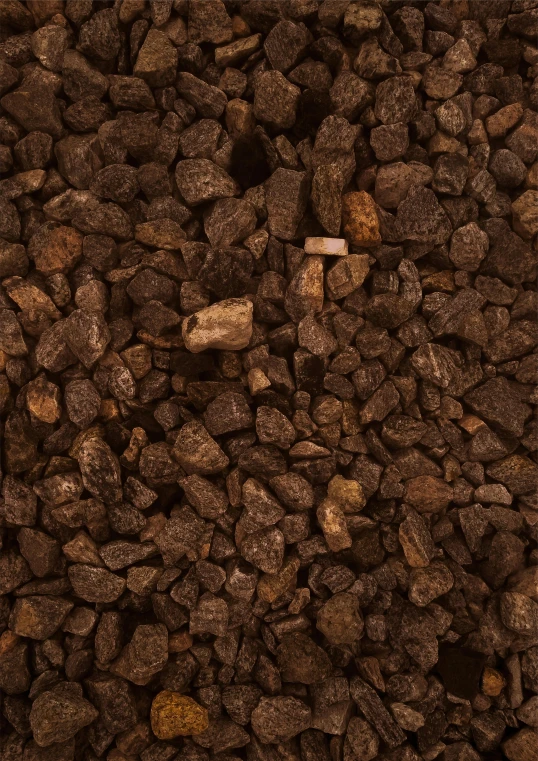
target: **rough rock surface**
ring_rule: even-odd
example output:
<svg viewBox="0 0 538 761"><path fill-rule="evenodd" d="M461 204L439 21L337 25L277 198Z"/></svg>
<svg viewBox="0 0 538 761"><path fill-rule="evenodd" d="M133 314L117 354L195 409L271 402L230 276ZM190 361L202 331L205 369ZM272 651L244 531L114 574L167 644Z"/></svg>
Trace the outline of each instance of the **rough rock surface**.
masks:
<svg viewBox="0 0 538 761"><path fill-rule="evenodd" d="M525 0L0 0L0 761L518 761L538 761L538 390L538 2Z"/></svg>

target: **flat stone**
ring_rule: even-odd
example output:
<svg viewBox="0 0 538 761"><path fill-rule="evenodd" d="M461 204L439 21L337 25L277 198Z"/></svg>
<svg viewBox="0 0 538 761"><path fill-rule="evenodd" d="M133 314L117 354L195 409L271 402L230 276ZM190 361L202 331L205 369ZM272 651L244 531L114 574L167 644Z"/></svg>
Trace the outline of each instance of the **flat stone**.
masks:
<svg viewBox="0 0 538 761"><path fill-rule="evenodd" d="M337 256L346 256L348 253L348 244L345 239L320 237L307 237L305 240L304 249L306 254Z"/></svg>
<svg viewBox="0 0 538 761"><path fill-rule="evenodd" d="M448 506L453 496L453 490L451 486L440 479L427 475L410 479L406 483L405 499L417 509L420 513L431 512L437 512Z"/></svg>
<svg viewBox="0 0 538 761"><path fill-rule="evenodd" d="M88 565L77 564L70 567L68 573L75 594L88 602L100 602L108 603L113 602L119 598L125 589L126 585L125 580L118 576L103 568L98 568Z"/></svg>

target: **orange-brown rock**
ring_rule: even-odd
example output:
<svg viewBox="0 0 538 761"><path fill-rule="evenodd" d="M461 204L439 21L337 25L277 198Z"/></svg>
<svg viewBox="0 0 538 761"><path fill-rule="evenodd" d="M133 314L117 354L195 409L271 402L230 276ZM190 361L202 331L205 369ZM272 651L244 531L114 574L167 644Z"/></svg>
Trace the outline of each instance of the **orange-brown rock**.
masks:
<svg viewBox="0 0 538 761"><path fill-rule="evenodd" d="M32 237L28 248L30 256L34 259L36 269L46 276L61 273L68 273L82 255L82 244L83 236L74 228L60 225L58 226L51 224L45 225Z"/></svg>
<svg viewBox="0 0 538 761"><path fill-rule="evenodd" d="M152 730L158 739L169 740L181 736L197 735L208 728L208 711L191 698L173 691L163 690L153 700L150 717Z"/></svg>
<svg viewBox="0 0 538 761"><path fill-rule="evenodd" d="M363 247L375 246L381 242L381 238L379 230L379 222L374 201L366 191L346 193L342 199L342 212L344 236L352 245Z"/></svg>

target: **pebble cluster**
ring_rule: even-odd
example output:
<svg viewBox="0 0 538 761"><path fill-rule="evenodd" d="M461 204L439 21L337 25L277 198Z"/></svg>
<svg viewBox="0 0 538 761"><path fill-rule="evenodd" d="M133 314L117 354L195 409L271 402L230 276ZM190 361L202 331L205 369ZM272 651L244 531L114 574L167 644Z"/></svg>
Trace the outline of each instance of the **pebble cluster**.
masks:
<svg viewBox="0 0 538 761"><path fill-rule="evenodd" d="M538 0L0 0L0 426L2 453L0 513L0 760L15 761L538 761L538 421L531 415L538 398L537 268L538 256Z"/></svg>

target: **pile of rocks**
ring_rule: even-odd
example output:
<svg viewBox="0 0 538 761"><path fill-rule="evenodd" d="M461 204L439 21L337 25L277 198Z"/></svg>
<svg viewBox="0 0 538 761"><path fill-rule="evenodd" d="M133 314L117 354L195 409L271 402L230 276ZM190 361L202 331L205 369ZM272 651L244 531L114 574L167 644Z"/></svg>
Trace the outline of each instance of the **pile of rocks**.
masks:
<svg viewBox="0 0 538 761"><path fill-rule="evenodd" d="M0 759L6 761L390 761L538 760L538 426L532 415L538 377L536 280L538 216L538 0L377 0L0 0L0 419L3 456L0 509Z"/></svg>

